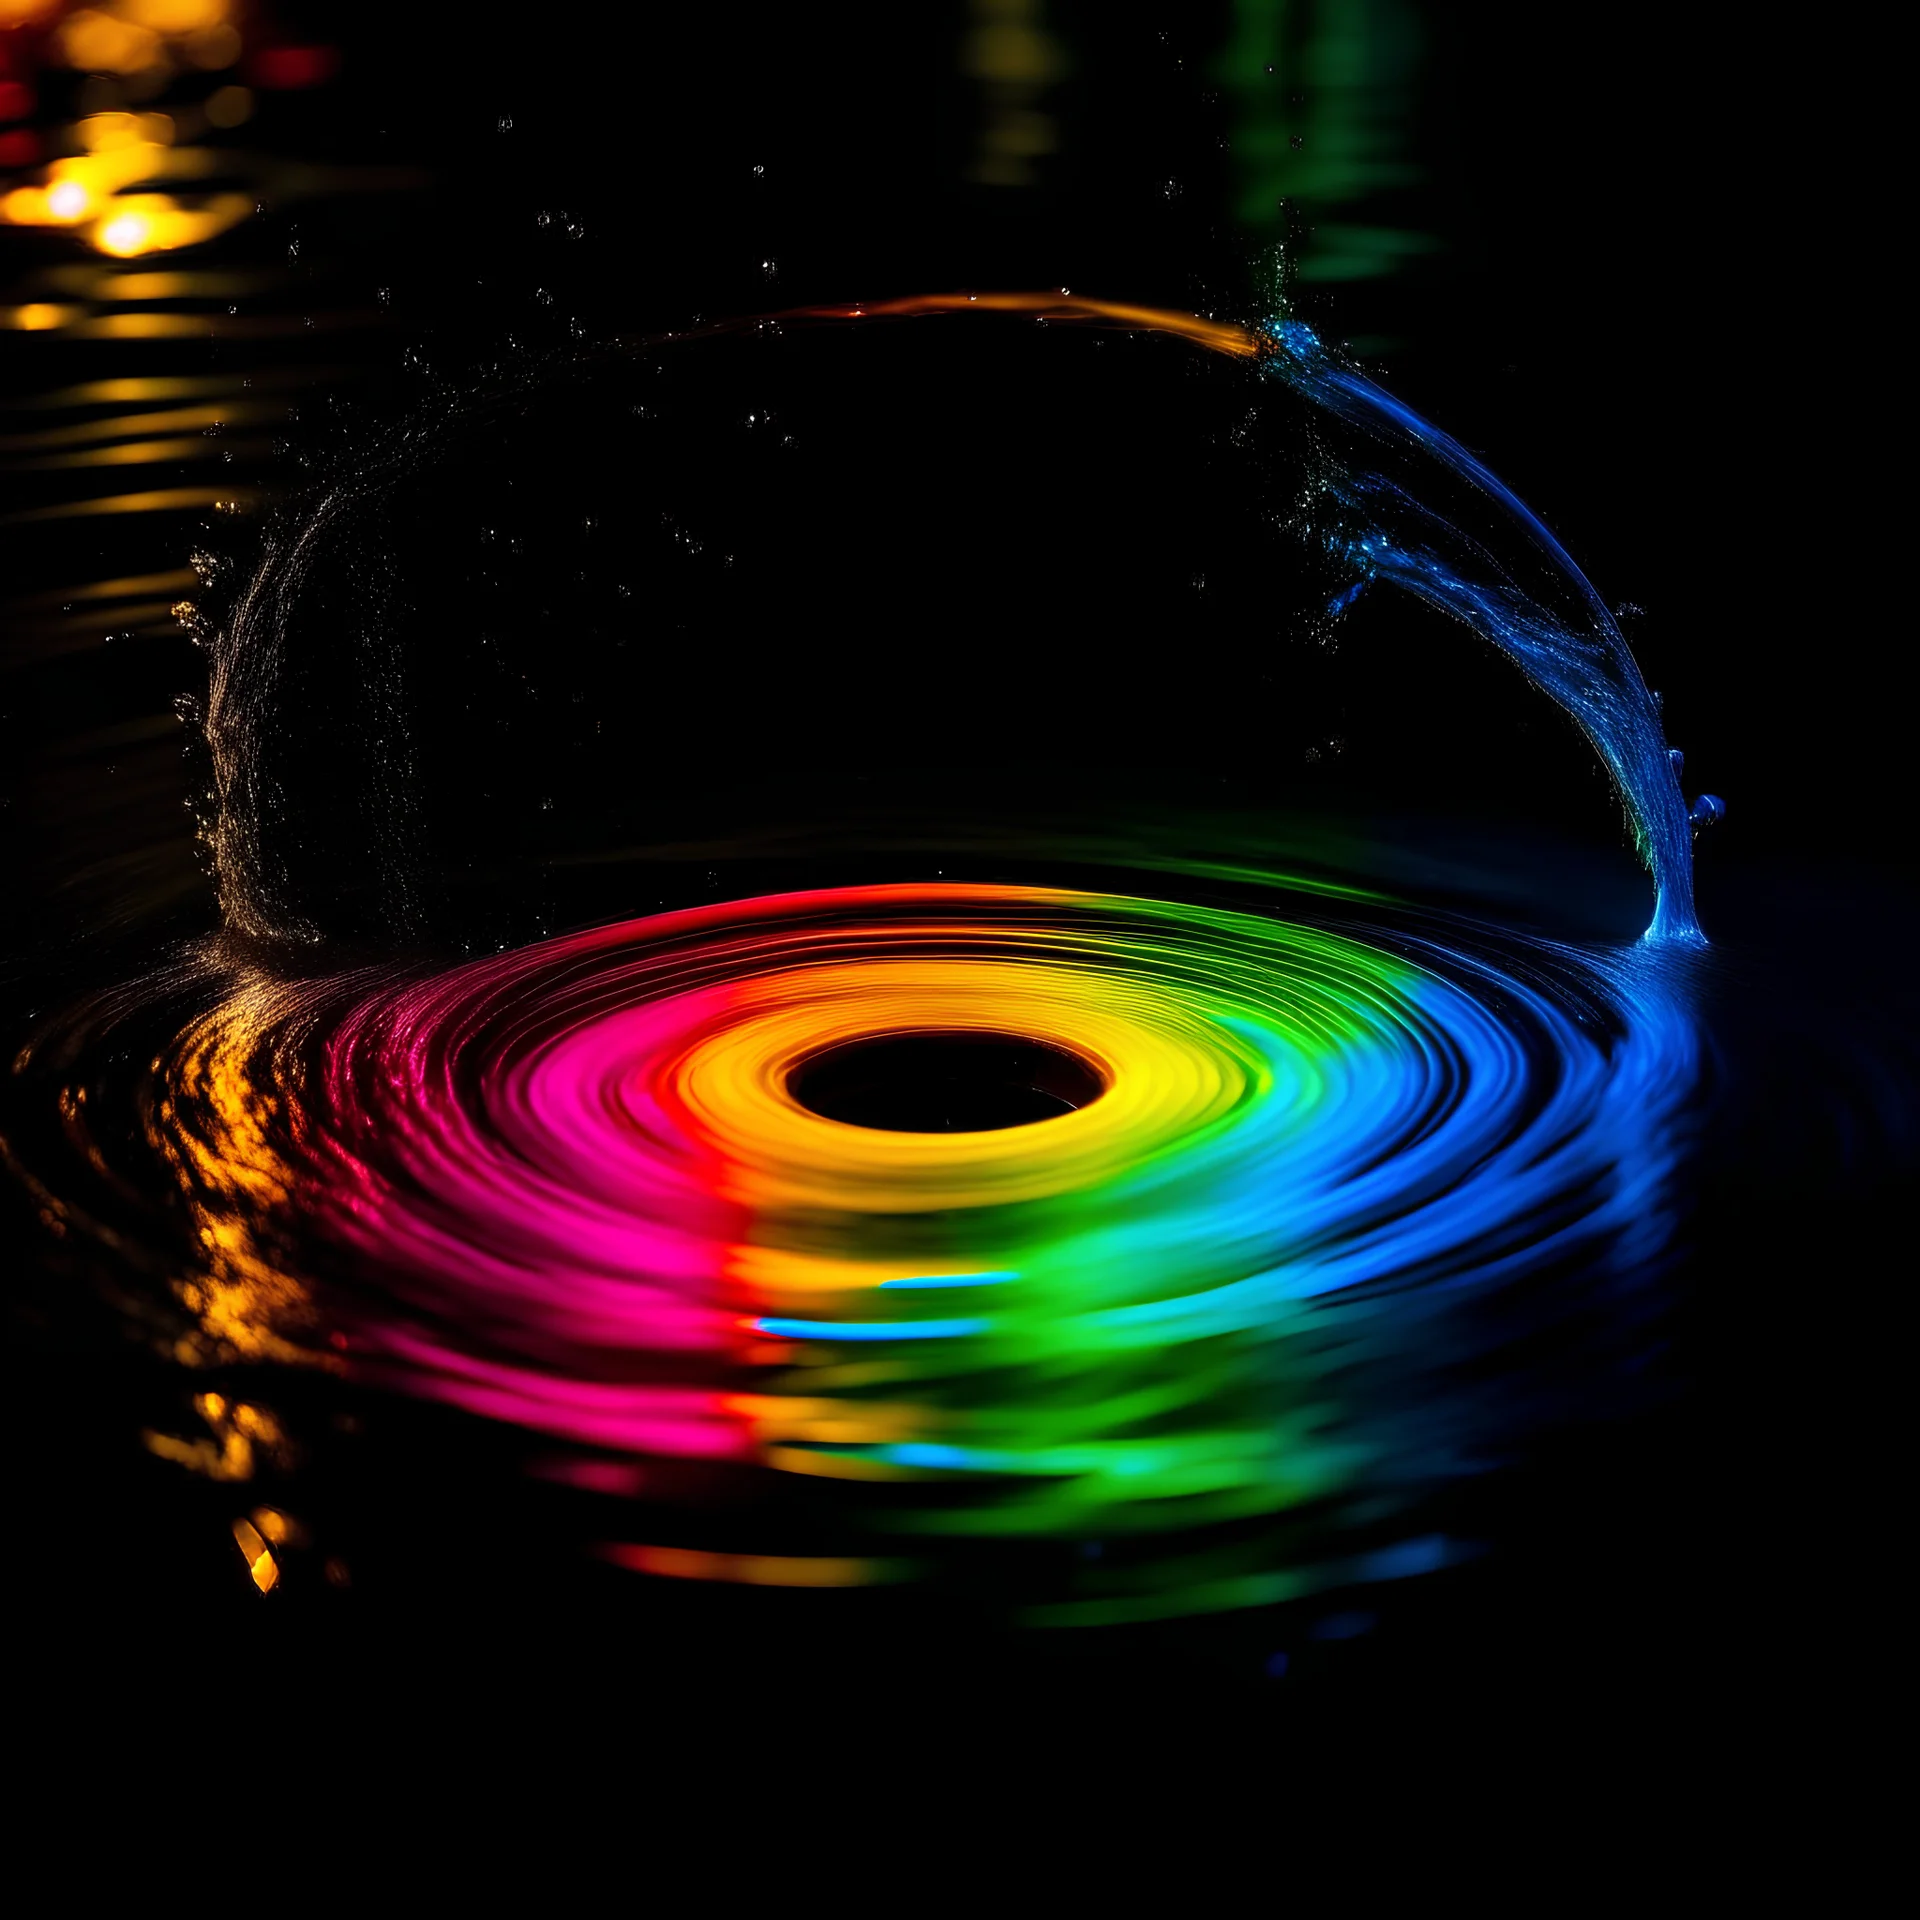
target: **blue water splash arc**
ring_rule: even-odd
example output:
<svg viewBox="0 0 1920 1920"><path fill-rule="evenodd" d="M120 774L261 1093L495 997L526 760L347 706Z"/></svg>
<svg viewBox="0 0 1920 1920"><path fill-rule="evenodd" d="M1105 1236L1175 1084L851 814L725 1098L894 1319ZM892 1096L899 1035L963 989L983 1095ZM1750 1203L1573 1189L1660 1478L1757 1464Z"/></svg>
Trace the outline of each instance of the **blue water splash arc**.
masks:
<svg viewBox="0 0 1920 1920"><path fill-rule="evenodd" d="M1369 579L1385 580L1466 624L1501 651L1571 715L1608 767L1627 807L1639 853L1655 880L1656 908L1645 938L1654 943L1703 944L1693 900L1693 825L1718 817L1721 803L1705 795L1691 817L1679 784L1679 755L1668 752L1658 708L1609 609L1549 529L1502 481L1456 441L1362 375L1337 361L1304 322L1269 322L1266 369L1307 400L1359 431L1377 459L1366 471L1346 462L1330 465L1321 482L1331 521L1321 528L1333 551L1356 568L1359 577L1328 609L1341 612Z"/></svg>

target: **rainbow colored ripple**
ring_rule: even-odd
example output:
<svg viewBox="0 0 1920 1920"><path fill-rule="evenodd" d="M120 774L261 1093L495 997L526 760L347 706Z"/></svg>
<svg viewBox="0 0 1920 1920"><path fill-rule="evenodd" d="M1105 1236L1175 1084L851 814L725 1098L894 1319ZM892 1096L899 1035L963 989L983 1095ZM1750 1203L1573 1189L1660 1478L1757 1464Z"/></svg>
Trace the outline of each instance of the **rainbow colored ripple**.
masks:
<svg viewBox="0 0 1920 1920"><path fill-rule="evenodd" d="M1696 1046L1654 954L1579 959L1542 948L1524 968L1404 933L1335 931L1224 909L1027 886L866 887L744 900L575 935L402 984L244 989L187 1037L157 1123L192 1195L210 1257L197 1305L243 1340L251 1291L283 1318L290 1288L366 1375L641 1467L665 1534L679 1465L718 1462L764 1486L838 1481L832 1539L801 1555L755 1543L616 1542L610 1554L650 1572L802 1585L928 1576L968 1542L1100 1543L1032 1601L1033 1618L1102 1622L1266 1602L1339 1581L1421 1570L1445 1555L1395 1519L1424 1487L1485 1464L1524 1420L1525 1389L1486 1368L1509 1340L1571 1304L1642 1278L1659 1250ZM909 1032L1020 1036L1087 1061L1105 1089L1077 1111L995 1131L908 1134L846 1124L801 1105L794 1076L827 1048ZM353 1287L291 1273L282 1249L303 1237L332 1250Z"/></svg>

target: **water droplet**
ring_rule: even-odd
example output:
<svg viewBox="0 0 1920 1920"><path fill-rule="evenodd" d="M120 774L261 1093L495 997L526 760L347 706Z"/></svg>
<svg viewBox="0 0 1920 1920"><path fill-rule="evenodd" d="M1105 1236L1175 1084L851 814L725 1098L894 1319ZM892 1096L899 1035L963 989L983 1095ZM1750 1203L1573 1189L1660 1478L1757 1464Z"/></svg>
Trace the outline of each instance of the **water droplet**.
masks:
<svg viewBox="0 0 1920 1920"><path fill-rule="evenodd" d="M1676 780L1680 779L1684 772L1685 756L1683 751L1677 748L1669 748L1668 757Z"/></svg>
<svg viewBox="0 0 1920 1920"><path fill-rule="evenodd" d="M1710 793L1701 793L1694 801L1690 810L1689 817L1696 831L1715 826L1724 819L1726 812L1725 802L1718 796Z"/></svg>

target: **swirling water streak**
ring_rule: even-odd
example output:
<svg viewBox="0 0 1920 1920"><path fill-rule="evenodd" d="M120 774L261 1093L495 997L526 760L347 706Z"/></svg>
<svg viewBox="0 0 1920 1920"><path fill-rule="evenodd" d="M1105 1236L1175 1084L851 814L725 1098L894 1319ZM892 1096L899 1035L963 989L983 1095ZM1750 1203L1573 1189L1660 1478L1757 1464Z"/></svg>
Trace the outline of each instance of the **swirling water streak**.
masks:
<svg viewBox="0 0 1920 1920"><path fill-rule="evenodd" d="M1074 1541L1099 1553L1017 1595L1027 1618L1059 1624L1134 1620L1274 1602L1325 1585L1430 1569L1448 1549L1412 1519L1420 1493L1498 1460L1539 1417L1542 1387L1499 1361L1509 1342L1600 1306L1625 1321L1664 1245L1698 1055L1675 955L1648 946L1599 957L1376 926L1344 930L1231 909L1033 887L923 884L788 894L668 914L550 941L426 978L242 985L163 1061L153 1132L185 1184L208 1256L198 1304L230 1341L331 1338L348 1369L572 1445L584 1461L635 1460L659 1531L673 1527L675 1473L694 1465L836 1496L835 1541L625 1539L603 1551L646 1572L787 1586L939 1576L956 1554ZM846 1124L802 1105L795 1085L824 1049L905 1033L1014 1035L1078 1057L1102 1090L1072 1112L994 1131L907 1133Z"/></svg>
<svg viewBox="0 0 1920 1920"><path fill-rule="evenodd" d="M1601 756L1626 803L1642 856L1656 883L1656 908L1647 938L1693 944L1702 940L1693 899L1691 822L1656 705L1611 612L1554 535L1518 496L1460 444L1371 380L1337 362L1305 323L1282 319L1266 330L1279 349L1266 366L1312 403L1355 427L1387 457L1411 460L1422 497L1387 474L1344 462L1328 479L1344 523L1333 534L1334 544L1366 579L1382 578L1465 623L1497 648L1569 713ZM1465 484L1516 537L1500 542L1500 553L1430 504L1435 473ZM1524 555L1539 578L1529 583L1502 555ZM1706 818L1722 804L1709 796Z"/></svg>

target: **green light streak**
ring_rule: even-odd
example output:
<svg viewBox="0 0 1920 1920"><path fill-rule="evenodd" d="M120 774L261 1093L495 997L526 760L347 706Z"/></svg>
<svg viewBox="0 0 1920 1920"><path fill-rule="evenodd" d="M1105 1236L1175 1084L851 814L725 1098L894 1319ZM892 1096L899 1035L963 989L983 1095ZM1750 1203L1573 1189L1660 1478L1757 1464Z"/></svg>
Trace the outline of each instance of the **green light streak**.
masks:
<svg viewBox="0 0 1920 1920"><path fill-rule="evenodd" d="M1240 226L1284 248L1283 278L1307 284L1385 277L1437 245L1429 236L1392 226L1336 220L1382 193L1417 183L1422 175L1407 154L1421 39L1417 18L1405 0L1233 0L1233 29L1214 71L1237 102L1231 140L1237 172L1232 215Z"/></svg>

